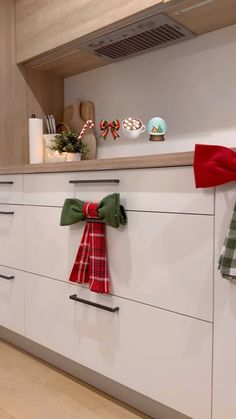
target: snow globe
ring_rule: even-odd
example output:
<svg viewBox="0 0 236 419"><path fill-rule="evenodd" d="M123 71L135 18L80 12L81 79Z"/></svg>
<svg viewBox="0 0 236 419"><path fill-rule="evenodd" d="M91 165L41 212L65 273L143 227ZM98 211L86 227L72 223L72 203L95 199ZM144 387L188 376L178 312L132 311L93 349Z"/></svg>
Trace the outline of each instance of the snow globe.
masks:
<svg viewBox="0 0 236 419"><path fill-rule="evenodd" d="M166 123L162 118L158 117L154 117L150 119L147 124L147 131L149 134L150 135L149 140L152 141L164 141L165 139L164 135L165 135L167 128Z"/></svg>

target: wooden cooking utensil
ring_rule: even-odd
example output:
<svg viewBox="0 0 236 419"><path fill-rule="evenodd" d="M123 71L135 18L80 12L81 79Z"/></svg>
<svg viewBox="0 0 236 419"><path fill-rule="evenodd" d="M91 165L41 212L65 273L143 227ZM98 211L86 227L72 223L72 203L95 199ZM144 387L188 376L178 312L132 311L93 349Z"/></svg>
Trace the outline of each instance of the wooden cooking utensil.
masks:
<svg viewBox="0 0 236 419"><path fill-rule="evenodd" d="M80 101L77 101L72 104L65 107L63 114L63 122L68 125L71 129L77 131L79 134L81 130L82 129L85 122L81 117L81 105Z"/></svg>
<svg viewBox="0 0 236 419"><path fill-rule="evenodd" d="M88 147L89 148L88 159L96 159L97 143L94 127L93 129L87 129L82 139L83 143L85 143ZM95 123L95 111L93 102L89 101L83 101L81 104L80 111L81 117L84 121L91 120Z"/></svg>

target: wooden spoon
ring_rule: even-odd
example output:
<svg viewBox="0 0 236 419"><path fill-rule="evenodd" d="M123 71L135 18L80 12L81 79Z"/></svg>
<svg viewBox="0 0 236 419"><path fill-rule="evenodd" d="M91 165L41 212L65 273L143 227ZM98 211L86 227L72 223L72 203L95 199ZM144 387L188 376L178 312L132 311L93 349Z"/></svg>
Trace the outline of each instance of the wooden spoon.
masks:
<svg viewBox="0 0 236 419"><path fill-rule="evenodd" d="M96 157L97 146L97 142L95 134L95 130L94 128L92 129L87 129L82 140L88 147L89 151L87 159L95 159ZM95 123L95 111L93 102L89 101L83 101L81 104L81 116L84 121L91 120Z"/></svg>

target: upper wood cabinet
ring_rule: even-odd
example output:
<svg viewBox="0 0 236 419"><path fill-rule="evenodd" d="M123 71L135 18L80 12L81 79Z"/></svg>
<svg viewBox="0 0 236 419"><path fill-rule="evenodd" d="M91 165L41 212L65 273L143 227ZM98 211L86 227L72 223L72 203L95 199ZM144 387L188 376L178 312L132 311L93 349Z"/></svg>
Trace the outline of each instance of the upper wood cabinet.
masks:
<svg viewBox="0 0 236 419"><path fill-rule="evenodd" d="M62 44L62 0L16 0L16 53L17 63L22 62L37 55L54 48Z"/></svg>
<svg viewBox="0 0 236 419"><path fill-rule="evenodd" d="M16 0L16 58L17 62L36 69L49 71L60 76L65 77L107 64L116 60L141 51L137 44L145 49L168 45L172 42L177 42L236 23L236 13L235 0L224 0L224 6L220 0L113 0ZM110 51L115 48L115 57L104 52L96 49L96 45L104 47L111 46ZM144 38L137 38L142 32ZM156 43L152 40L153 36L152 29ZM136 42L135 48L132 41ZM122 51L123 55L119 55Z"/></svg>
<svg viewBox="0 0 236 419"><path fill-rule="evenodd" d="M68 0L70 1L63 0L62 10L63 22L63 42L65 43L81 37L115 23L123 19L127 18L152 6L173 2L173 0L126 0L101 0L103 1L95 0Z"/></svg>
<svg viewBox="0 0 236 419"><path fill-rule="evenodd" d="M38 55L46 52L61 45L96 31L102 28L157 4L170 2L170 0L133 0L129 1L125 0L104 0L102 1L94 0L16 0L16 29L17 51L17 63L26 61Z"/></svg>

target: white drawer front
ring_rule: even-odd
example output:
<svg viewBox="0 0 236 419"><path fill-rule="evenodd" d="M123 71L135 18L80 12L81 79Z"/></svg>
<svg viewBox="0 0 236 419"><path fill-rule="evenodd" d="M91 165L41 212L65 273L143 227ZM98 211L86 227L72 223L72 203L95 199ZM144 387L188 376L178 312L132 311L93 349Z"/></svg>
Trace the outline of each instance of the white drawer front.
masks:
<svg viewBox="0 0 236 419"><path fill-rule="evenodd" d="M116 297L92 295L88 291L74 285L68 284L34 275L26 275L26 336L31 339L81 364L139 392L196 419L210 419L211 391L211 358L212 332L210 324ZM81 298L91 299L107 306L119 307L119 312L112 313L71 300L69 296L77 292Z"/></svg>
<svg viewBox="0 0 236 419"><path fill-rule="evenodd" d="M7 268L0 266L0 325L22 335L24 334L24 276L23 272Z"/></svg>
<svg viewBox="0 0 236 419"><path fill-rule="evenodd" d="M119 192L121 196L121 200L126 209L133 210L192 213L213 214L213 191L196 190L194 186L193 171L189 166L184 168L173 168L151 169L129 170L98 172L49 174L25 175L25 202L30 205L39 205L62 206L65 198L72 197L87 201L99 201L106 195L115 192ZM119 184L113 183L85 183L71 184L70 181L99 180L105 180L119 180Z"/></svg>
<svg viewBox="0 0 236 419"><path fill-rule="evenodd" d="M23 203L23 175L0 175L0 203L6 203L19 204Z"/></svg>
<svg viewBox="0 0 236 419"><path fill-rule="evenodd" d="M23 269L24 265L23 256L23 244L24 222L24 207L20 205L0 205L0 265L4 265L20 269Z"/></svg>
<svg viewBox="0 0 236 419"><path fill-rule="evenodd" d="M213 258L213 218L208 216L154 213L128 212L128 225L117 230L107 227L107 239L110 271L111 275L112 294L132 299L211 321L212 317ZM67 281L75 259L84 227L84 222L68 227L59 226L61 208L26 207L26 240L25 244L26 254L26 271L62 280Z"/></svg>

